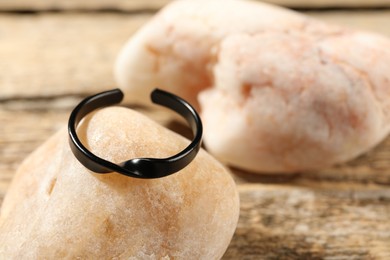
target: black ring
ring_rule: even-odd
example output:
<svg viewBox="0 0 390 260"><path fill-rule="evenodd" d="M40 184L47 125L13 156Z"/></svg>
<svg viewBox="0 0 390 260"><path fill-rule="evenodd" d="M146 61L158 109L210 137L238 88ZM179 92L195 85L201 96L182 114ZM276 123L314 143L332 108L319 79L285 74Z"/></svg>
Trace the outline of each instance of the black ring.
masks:
<svg viewBox="0 0 390 260"><path fill-rule="evenodd" d="M133 159L117 164L111 162L103 159L93 154L82 144L77 135L76 130L78 124L86 115L96 109L116 104L121 102L124 95L120 89L115 89L104 92L88 97L79 103L71 113L68 124L69 142L72 151L75 156L85 167L94 172L101 173L117 172L124 175L137 178L145 178L147 179L164 177L179 171L188 165L194 159L200 148L202 139L202 125L200 117L191 105L181 98L168 92L156 88L151 94L151 100L155 103L169 108L175 111L185 118L191 127L194 135L194 140L184 150L173 156L166 158L139 158Z"/></svg>

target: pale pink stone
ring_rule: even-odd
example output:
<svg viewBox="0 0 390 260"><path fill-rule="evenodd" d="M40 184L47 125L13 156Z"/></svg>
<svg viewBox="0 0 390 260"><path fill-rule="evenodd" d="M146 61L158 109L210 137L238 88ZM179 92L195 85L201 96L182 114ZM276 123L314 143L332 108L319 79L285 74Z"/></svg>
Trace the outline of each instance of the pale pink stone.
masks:
<svg viewBox="0 0 390 260"><path fill-rule="evenodd" d="M183 0L172 3L160 12L127 43L117 60L115 72L118 83L134 101L145 102L152 88L158 85L187 99L200 109L205 127L204 137L207 148L217 157L228 164L256 172L296 172L324 167L349 160L367 151L384 139L390 128L390 41L380 36L326 24L284 9L256 2L232 0L228 1L189 1Z"/></svg>

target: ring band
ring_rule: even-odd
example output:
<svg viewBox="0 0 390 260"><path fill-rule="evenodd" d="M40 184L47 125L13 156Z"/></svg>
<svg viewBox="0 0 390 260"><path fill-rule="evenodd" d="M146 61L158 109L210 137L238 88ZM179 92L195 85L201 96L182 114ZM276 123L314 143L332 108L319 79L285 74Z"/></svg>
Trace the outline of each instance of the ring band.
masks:
<svg viewBox="0 0 390 260"><path fill-rule="evenodd" d="M80 121L89 113L97 109L116 104L121 102L124 96L120 89L114 89L109 91L103 92L86 98L77 105L72 112L69 119L68 124L69 143L73 153L80 163L90 170L97 173L105 173L116 172L130 177L147 179L164 177L179 171L188 165L195 157L199 150L201 145L203 128L199 115L191 105L181 98L168 92L156 88L151 94L151 98L152 102L166 107L178 113L186 119L192 129L194 137L192 141L184 150L173 156L166 158L136 158L117 164L110 162L95 155L91 152L82 144L77 135L76 129Z"/></svg>

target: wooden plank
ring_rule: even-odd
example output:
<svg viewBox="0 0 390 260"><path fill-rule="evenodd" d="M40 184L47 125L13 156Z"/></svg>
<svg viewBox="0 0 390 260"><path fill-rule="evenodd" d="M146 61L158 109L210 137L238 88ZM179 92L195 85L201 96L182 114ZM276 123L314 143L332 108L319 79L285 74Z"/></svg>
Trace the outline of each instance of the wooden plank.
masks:
<svg viewBox="0 0 390 260"><path fill-rule="evenodd" d="M239 187L241 203L240 219L235 235L223 259L267 259L390 259L390 191L388 187L372 188L358 186L330 185L320 187L312 183L308 186L270 185L253 184Z"/></svg>
<svg viewBox="0 0 390 260"><path fill-rule="evenodd" d="M72 10L82 10L86 11L103 10L112 10L137 12L142 11L156 11L173 0L130 0L132 1L124 0L85 0L81 1L75 0L68 0L64 1L56 0L2 0L0 3L0 10L9 11L16 11L20 10L25 11L31 10L32 11L63 10L71 11Z"/></svg>
<svg viewBox="0 0 390 260"><path fill-rule="evenodd" d="M173 0L133 0L129 1L125 0L83 0L85 1L71 0L64 1L56 0L2 0L0 3L0 10L7 11L37 11L60 10L77 10L90 11L105 10L131 12L156 11L172 1ZM390 0L343 0L345 1L334 0L264 0L268 3L293 8L363 8L390 7Z"/></svg>
<svg viewBox="0 0 390 260"><path fill-rule="evenodd" d="M41 96L55 96L66 95L70 93L92 93L115 86L112 69L115 58L120 49L130 36L149 19L152 15L132 15L132 16L116 14L84 14L63 13L59 14L29 15L0 15L0 54L1 58L0 63L0 99ZM347 14L343 12L310 13L308 14L320 19L384 34L390 37L390 11L379 11L375 12L352 12Z"/></svg>
<svg viewBox="0 0 390 260"><path fill-rule="evenodd" d="M65 95L69 93L85 93L94 92L115 86L112 73L113 64L117 54L122 46L133 32L143 24L150 16L146 15L133 16L109 14L90 15L76 14L46 14L44 15L0 15L0 32L1 36L0 47L0 68L1 72L0 79L0 99L27 97Z"/></svg>

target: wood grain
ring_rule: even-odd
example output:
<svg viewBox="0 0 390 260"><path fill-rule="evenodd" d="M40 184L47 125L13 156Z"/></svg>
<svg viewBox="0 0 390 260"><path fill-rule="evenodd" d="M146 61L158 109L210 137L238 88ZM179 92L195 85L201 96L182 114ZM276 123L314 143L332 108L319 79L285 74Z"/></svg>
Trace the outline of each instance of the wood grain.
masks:
<svg viewBox="0 0 390 260"><path fill-rule="evenodd" d="M390 137L366 154L350 162L319 171L284 175L259 175L232 169L232 173L238 185L241 199L241 211L237 231L223 259L390 259ZM150 18L152 14L100 13L83 13L62 12L34 14L0 14L0 121L0 204L16 169L25 157L61 127L65 127L70 110L86 95L111 87L115 85L111 70L116 55L129 36ZM333 12L311 12L307 14L331 22L344 24L351 27L374 31L390 36L390 11L375 11ZM188 129L165 112L138 107L133 107L174 130L187 135Z"/></svg>
<svg viewBox="0 0 390 260"><path fill-rule="evenodd" d="M76 0L69 0L65 1L55 0L2 0L0 3L0 10L9 11L42 11L59 10L72 11L76 10L91 11L108 10L112 11L137 12L154 11L159 9L173 0L150 0L146 1L142 0L86 0L82 1ZM319 8L365 8L390 7L390 0L346 0L342 1L336 0L266 0L262 2L294 8L314 9Z"/></svg>
<svg viewBox="0 0 390 260"><path fill-rule="evenodd" d="M241 210L240 221L234 237L230 246L225 255L225 259L260 259L282 259L390 259L390 210L389 206L390 198L390 190L386 187L371 187L356 185L352 186L328 184L316 185L312 183L308 185L299 186L281 185L269 185L253 184L240 186Z"/></svg>
<svg viewBox="0 0 390 260"><path fill-rule="evenodd" d="M28 97L57 96L72 93L87 93L94 92L114 86L112 71L114 60L121 47L133 32L143 24L149 17L144 15L133 16L105 14L94 15L74 14L47 14L43 15L0 15L0 33L2 38L0 42L0 68L2 72L0 76L0 99Z"/></svg>

